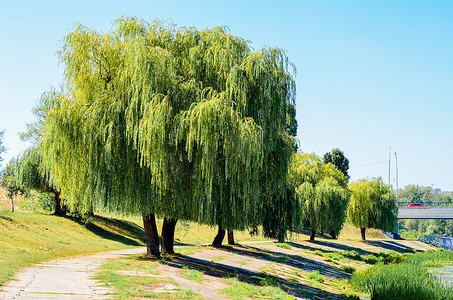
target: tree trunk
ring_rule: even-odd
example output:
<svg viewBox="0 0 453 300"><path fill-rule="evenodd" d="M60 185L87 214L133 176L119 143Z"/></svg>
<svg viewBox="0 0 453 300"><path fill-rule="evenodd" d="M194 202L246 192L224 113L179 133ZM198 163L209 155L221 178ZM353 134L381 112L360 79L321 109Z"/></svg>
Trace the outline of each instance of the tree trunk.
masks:
<svg viewBox="0 0 453 300"><path fill-rule="evenodd" d="M221 246L225 235L225 231L220 225L218 231L218 232L212 244L212 246L219 247Z"/></svg>
<svg viewBox="0 0 453 300"><path fill-rule="evenodd" d="M330 234L333 239L336 239L337 238L335 232L333 231L331 231Z"/></svg>
<svg viewBox="0 0 453 300"><path fill-rule="evenodd" d="M146 235L147 245L147 253L148 255L152 255L156 257L160 257L159 246L159 241L156 223L154 213L143 217L144 230Z"/></svg>
<svg viewBox="0 0 453 300"><path fill-rule="evenodd" d="M311 242L315 241L315 239L316 231L312 230L310 236L310 241L313 241Z"/></svg>
<svg viewBox="0 0 453 300"><path fill-rule="evenodd" d="M13 197L11 197L11 212L14 213L14 204Z"/></svg>
<svg viewBox="0 0 453 300"><path fill-rule="evenodd" d="M278 243L284 243L285 241L285 231L281 230L279 230L278 237Z"/></svg>
<svg viewBox="0 0 453 300"><path fill-rule="evenodd" d="M231 245L235 245L234 236L234 231L232 230L228 230L227 234L228 238L228 244Z"/></svg>
<svg viewBox="0 0 453 300"><path fill-rule="evenodd" d="M174 234L177 221L177 219L175 219L164 217L162 229L161 240L161 252L167 254L175 254L173 247L174 243Z"/></svg>
<svg viewBox="0 0 453 300"><path fill-rule="evenodd" d="M56 191L57 190L54 190L55 198L55 210L54 215L61 216L66 215L66 208L62 201L60 197L60 190Z"/></svg>
<svg viewBox="0 0 453 300"><path fill-rule="evenodd" d="M360 231L361 229L361 234L362 240L366 240L365 234L366 228L361 228Z"/></svg>

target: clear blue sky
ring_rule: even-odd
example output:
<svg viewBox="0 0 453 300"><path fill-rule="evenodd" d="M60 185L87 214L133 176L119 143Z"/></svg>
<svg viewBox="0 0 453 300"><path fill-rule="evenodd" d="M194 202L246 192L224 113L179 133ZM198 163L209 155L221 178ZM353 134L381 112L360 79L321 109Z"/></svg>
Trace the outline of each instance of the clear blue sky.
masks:
<svg viewBox="0 0 453 300"><path fill-rule="evenodd" d="M78 23L94 29L107 31L115 19L123 15L134 15L151 21L157 18L170 19L179 26L193 26L200 28L227 25L233 34L250 40L255 49L265 46L276 46L287 50L287 55L297 68L297 118L299 125L298 137L303 151L321 155L338 146L350 160L350 173L353 180L365 177L382 176L387 182L389 147L392 146L392 184L395 176L394 151L398 154L399 187L414 184L438 187L444 190L453 190L453 98L453 1L221 1L77 1L19 1L2 2L2 16L0 20L0 129L6 129L4 144L8 149L3 164L28 146L19 140L18 135L33 118L31 110L41 93L61 84L62 69L55 54L64 36Z"/></svg>

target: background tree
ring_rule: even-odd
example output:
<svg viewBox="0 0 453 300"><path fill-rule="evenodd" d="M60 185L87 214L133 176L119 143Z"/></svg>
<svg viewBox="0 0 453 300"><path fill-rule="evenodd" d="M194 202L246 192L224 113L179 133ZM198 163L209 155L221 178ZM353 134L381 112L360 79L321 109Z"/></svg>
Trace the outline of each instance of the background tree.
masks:
<svg viewBox="0 0 453 300"><path fill-rule="evenodd" d="M406 185L403 189L399 189L399 192L398 197L399 197L398 201L407 202L434 202L436 197L431 187L416 185Z"/></svg>
<svg viewBox="0 0 453 300"><path fill-rule="evenodd" d="M289 181L294 185L296 197L300 205L300 225L311 230L310 240L314 241L316 232L333 232L334 237L339 233L344 223L349 199L349 193L347 189L347 179L333 164L323 164L321 158L313 154L306 154L296 153L292 159L288 175Z"/></svg>
<svg viewBox="0 0 453 300"><path fill-rule="evenodd" d="M164 217L163 237L162 252L172 252L172 233L178 219L191 220L230 230L254 227L264 223L268 210L285 205L287 188L286 177L288 163L292 152L293 139L286 133L288 104L294 104L295 89L294 81L288 70L292 67L283 51L271 47L253 52L246 41L230 34L220 27L198 31L193 28L180 28L157 21L150 24L134 18L121 18L110 32L103 34L80 26L66 36L64 45L60 53L60 60L65 67L65 80L68 93L59 106L52 109L46 118L42 149L53 178L71 204L89 204L125 214L142 214L148 242L148 254L159 255L158 241L155 215ZM279 224L265 227L268 235L291 227Z"/></svg>
<svg viewBox="0 0 453 300"><path fill-rule="evenodd" d="M1 186L5 188L7 192L6 195L11 201L11 212L15 212L14 202L13 198L18 195L24 193L23 189L20 186L18 178L18 161L13 157L7 164L1 174Z"/></svg>
<svg viewBox="0 0 453 300"><path fill-rule="evenodd" d="M323 158L324 164L333 163L331 164L335 165L346 177L348 181L350 177L348 174L349 166L349 160L345 157L343 152L340 149L336 148L331 150L332 151L325 154Z"/></svg>
<svg viewBox="0 0 453 300"><path fill-rule="evenodd" d="M60 216L66 214L66 209L61 198L59 189L54 186L50 180L48 172L44 166L42 156L37 146L32 146L23 152L18 159L17 170L17 182L21 189L29 191L31 190L35 190L39 192L48 194L52 196L54 200L55 206L54 214Z"/></svg>
<svg viewBox="0 0 453 300"><path fill-rule="evenodd" d="M54 214L60 216L65 215L67 211L66 205L61 197L61 193L60 189L54 182L42 156L41 149L46 117L51 110L58 107L65 96L63 89L57 91L54 87L51 90L43 93L32 111L35 118L34 122L26 124L27 130L20 134L21 140L32 142L34 146L28 149L25 153L21 155L20 159L18 175L19 182L24 189L29 190L33 189L43 193L47 193L53 197L55 204L55 209ZM72 210L74 212L78 210L73 207Z"/></svg>
<svg viewBox="0 0 453 300"><path fill-rule="evenodd" d="M354 226L361 229L361 235L363 240L366 240L365 232L367 228L372 228L381 229L385 231L394 231L396 225L398 208L396 205L396 198L394 193L390 192L390 186L383 183L382 178L374 178L372 179L362 179L356 182L352 182L349 186L351 192L351 196L348 208L348 217Z"/></svg>

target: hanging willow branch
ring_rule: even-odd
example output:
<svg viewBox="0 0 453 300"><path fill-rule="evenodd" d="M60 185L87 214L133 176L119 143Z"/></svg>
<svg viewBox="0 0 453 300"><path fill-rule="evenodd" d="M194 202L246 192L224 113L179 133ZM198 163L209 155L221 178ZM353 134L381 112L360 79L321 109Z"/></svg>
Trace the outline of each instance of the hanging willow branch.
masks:
<svg viewBox="0 0 453 300"><path fill-rule="evenodd" d="M289 161L294 149L294 138L287 133L289 109L293 108L295 98L294 67L281 49L265 48L253 53L247 41L231 34L221 27L210 29L178 28L174 25L159 21L148 23L136 18L121 17L110 32L102 33L80 26L66 36L64 46L58 54L63 65L68 94L59 107L55 107L47 116L43 142L45 159L50 168L53 179L61 187L65 198L74 205L91 205L126 214L154 214L192 220L229 229L244 229L265 223L265 233L270 236L292 227L292 217L287 216L296 204L286 180Z"/></svg>

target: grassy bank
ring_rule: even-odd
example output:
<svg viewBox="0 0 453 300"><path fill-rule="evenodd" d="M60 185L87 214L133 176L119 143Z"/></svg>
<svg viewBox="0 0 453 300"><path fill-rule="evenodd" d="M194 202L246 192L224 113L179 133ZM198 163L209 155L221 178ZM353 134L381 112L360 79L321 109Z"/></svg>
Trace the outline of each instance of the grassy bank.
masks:
<svg viewBox="0 0 453 300"><path fill-rule="evenodd" d="M444 265L451 265L453 262L453 251L446 251L434 252L430 251L428 252L407 255L406 254L401 263L384 265L380 264L366 270L356 273L351 280L352 285L359 290L370 294L371 298L376 300L381 299L453 299L453 291L452 287L446 284L437 276L432 272L434 267L440 267Z"/></svg>
<svg viewBox="0 0 453 300"><path fill-rule="evenodd" d="M95 217L85 224L76 219L39 214L18 212L14 213L0 212L0 285L9 279L18 268L29 266L30 264L55 258L79 254L83 254L113 250L129 247L143 245L143 230L134 223L122 220L100 217Z"/></svg>

